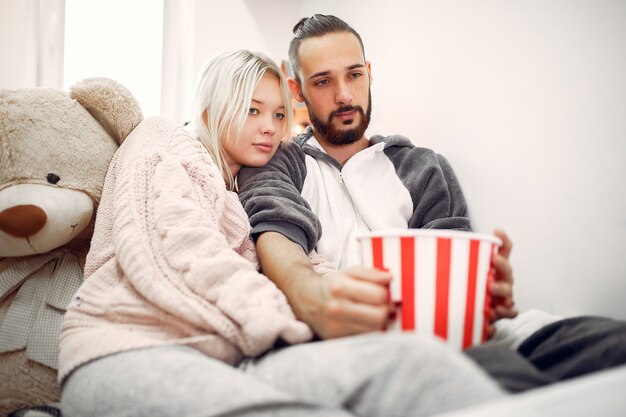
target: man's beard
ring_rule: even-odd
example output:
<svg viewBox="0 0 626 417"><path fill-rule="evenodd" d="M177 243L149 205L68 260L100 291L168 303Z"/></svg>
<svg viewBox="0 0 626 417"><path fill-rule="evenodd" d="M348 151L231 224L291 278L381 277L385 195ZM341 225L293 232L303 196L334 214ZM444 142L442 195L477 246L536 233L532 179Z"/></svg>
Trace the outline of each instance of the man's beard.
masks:
<svg viewBox="0 0 626 417"><path fill-rule="evenodd" d="M314 114L308 100L304 99L309 115L309 117L315 129L329 144L336 145L346 145L354 143L362 137L370 123L372 106L371 101L371 94L368 90L368 107L366 113L361 106L344 106L332 112L329 116L327 122L324 122ZM337 114L348 111L356 111L361 115L359 125L349 130L342 130L336 129L332 122L333 117Z"/></svg>

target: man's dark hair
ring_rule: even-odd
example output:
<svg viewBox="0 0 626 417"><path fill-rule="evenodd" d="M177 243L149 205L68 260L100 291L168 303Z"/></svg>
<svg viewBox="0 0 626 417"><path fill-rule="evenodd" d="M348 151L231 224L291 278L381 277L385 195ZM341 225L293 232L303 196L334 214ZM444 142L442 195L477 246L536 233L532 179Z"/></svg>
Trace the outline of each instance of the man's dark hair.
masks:
<svg viewBox="0 0 626 417"><path fill-rule="evenodd" d="M289 47L289 59L294 76L300 84L299 71L298 53L301 42L306 39L325 35L330 33L347 32L354 34L358 40L364 55L364 49L362 40L359 34L350 26L345 22L336 16L330 15L315 14L311 17L302 18L293 28L294 37L291 41Z"/></svg>

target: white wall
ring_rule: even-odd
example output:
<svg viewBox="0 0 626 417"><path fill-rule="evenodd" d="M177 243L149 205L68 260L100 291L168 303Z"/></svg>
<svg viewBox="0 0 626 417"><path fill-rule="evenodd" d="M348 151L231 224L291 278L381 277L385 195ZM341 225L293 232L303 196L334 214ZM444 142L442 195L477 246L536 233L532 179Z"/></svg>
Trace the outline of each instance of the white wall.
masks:
<svg viewBox="0 0 626 417"><path fill-rule="evenodd" d="M286 56L285 50L290 38L290 27L288 23L296 19L298 2L278 0L230 0L226 2L219 0L165 0L165 41L163 74L164 78L162 113L180 122L188 121L190 117L196 78L206 60L214 55L228 50L245 49L263 53L278 63Z"/></svg>
<svg viewBox="0 0 626 417"><path fill-rule="evenodd" d="M302 14L334 13L348 21L361 33L373 70L375 131L406 134L417 144L435 149L450 160L464 188L476 230L489 233L496 225L505 229L514 241L513 264L516 277L516 300L522 310L533 307L561 314L603 314L626 319L626 195L624 184L626 176L626 2L618 0L586 1L556 0L547 2L542 0L406 1L302 1Z"/></svg>

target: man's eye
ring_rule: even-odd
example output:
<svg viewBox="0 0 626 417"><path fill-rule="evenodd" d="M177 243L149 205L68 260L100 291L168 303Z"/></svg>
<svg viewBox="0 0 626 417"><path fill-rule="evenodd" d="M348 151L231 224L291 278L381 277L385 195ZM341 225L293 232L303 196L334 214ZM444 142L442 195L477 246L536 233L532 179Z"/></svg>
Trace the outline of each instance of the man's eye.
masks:
<svg viewBox="0 0 626 417"><path fill-rule="evenodd" d="M275 117L279 120L283 120L285 118L285 114L281 113L275 113Z"/></svg>
<svg viewBox="0 0 626 417"><path fill-rule="evenodd" d="M324 79L325 80L320 80L314 83L315 86L323 86L327 84L328 84L329 81Z"/></svg>
<svg viewBox="0 0 626 417"><path fill-rule="evenodd" d="M352 78L359 78L364 74L360 73L353 73L351 74Z"/></svg>
<svg viewBox="0 0 626 417"><path fill-rule="evenodd" d="M259 110L256 108L250 108L248 114L251 115L255 115L259 114Z"/></svg>

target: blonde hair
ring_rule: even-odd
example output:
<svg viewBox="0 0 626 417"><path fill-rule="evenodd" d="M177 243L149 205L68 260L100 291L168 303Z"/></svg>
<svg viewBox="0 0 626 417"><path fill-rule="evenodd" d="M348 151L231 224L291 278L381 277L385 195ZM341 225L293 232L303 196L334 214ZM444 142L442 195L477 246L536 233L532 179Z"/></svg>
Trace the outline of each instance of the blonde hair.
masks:
<svg viewBox="0 0 626 417"><path fill-rule="evenodd" d="M235 189L235 180L228 166L223 145L223 140L233 140L231 136L235 132L234 141L238 139L247 117L254 91L264 75L269 72L278 78L285 110L286 121L283 133L283 140L288 140L287 135L291 132L292 116L291 100L285 76L273 61L262 55L245 50L238 50L223 53L212 58L206 63L200 75L196 90L197 94L194 112L195 122L199 138L210 154L218 168L222 173L229 191Z"/></svg>

